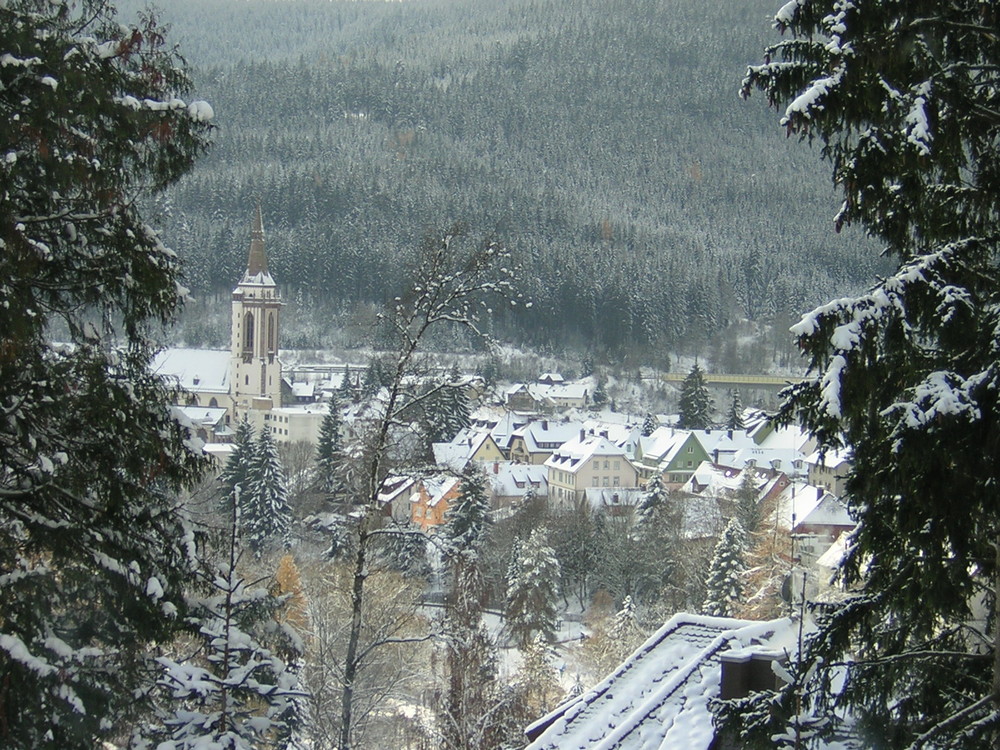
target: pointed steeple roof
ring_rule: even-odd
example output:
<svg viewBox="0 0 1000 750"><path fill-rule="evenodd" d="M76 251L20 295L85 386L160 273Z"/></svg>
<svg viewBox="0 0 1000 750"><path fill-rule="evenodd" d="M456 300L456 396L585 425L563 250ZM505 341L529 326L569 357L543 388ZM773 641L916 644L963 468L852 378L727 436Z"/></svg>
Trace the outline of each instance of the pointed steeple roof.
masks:
<svg viewBox="0 0 1000 750"><path fill-rule="evenodd" d="M252 283L275 284L269 274L265 246L261 205L258 200L253 221L247 267L242 283Z"/></svg>

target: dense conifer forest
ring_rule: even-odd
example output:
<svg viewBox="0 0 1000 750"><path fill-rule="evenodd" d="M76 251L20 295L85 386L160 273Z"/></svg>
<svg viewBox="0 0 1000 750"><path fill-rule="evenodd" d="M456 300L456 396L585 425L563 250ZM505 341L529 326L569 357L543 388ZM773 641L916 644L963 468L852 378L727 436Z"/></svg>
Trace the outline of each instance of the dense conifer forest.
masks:
<svg viewBox="0 0 1000 750"><path fill-rule="evenodd" d="M425 233L461 220L473 236L498 238L520 261L522 288L537 304L494 315L495 332L539 349L637 356L656 362L654 352L698 351L738 319L787 325L802 310L842 291L867 285L878 261L858 231L830 232L837 205L828 177L808 148L774 137L778 119L758 101L743 103L737 95L744 64L758 58L773 1L706 3L689 0L579 0L573 3L532 0L416 0L405 2L159 0L160 15L192 67L199 92L216 109L216 146L161 207L166 240L185 257L189 284L207 307L226 297L244 264L251 207L259 197L265 210L271 266L300 320L324 321L289 332L288 346L319 347L330 343L331 320L350 321L404 288L408 263ZM204 309L195 309L184 332L190 344L222 344L228 322L212 327Z"/></svg>

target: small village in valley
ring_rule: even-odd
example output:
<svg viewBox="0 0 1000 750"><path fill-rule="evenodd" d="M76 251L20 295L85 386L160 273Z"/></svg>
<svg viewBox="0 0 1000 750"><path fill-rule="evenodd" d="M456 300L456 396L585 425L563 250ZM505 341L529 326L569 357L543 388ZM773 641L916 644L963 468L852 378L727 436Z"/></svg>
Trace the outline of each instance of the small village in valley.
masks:
<svg viewBox="0 0 1000 750"><path fill-rule="evenodd" d="M268 267L261 207L253 218L246 271L233 291L231 350L166 349L154 368L175 390L175 411L213 459L216 471L202 492L210 497L234 492L234 477L268 472L273 486L253 490L271 504L244 499L241 521L258 566L270 566L294 583L294 613L287 614L304 639L304 677L313 701L332 700L343 688L343 675L327 663L347 611L330 611L330 577L347 577L359 525L384 535L384 549L372 555L365 577L372 586L364 614L393 631L367 635L373 648L402 661L395 666L361 664L356 679L367 709L354 731L374 742L391 735L405 747L433 747L450 730L440 717L458 715L474 723L487 707L504 720L475 730L525 734L532 747L557 747L610 721L646 736L688 732L714 736L707 698L774 679L769 663L796 648L797 620L810 607L844 597L832 580L854 522L840 498L850 455L821 450L801 428L779 425L763 409L743 406L739 375L714 389L697 363L682 378L652 375L629 389L594 372L570 380L557 372L540 373L531 382L503 382L471 356L445 367L440 356L392 381L389 355L375 352L369 362L282 362L282 297ZM457 611L484 640L462 656L461 671L480 670L496 683L492 691L451 682L435 664L456 658L447 644ZM354 483L365 468L373 424L386 415L387 390L401 385L404 396L394 412L372 506ZM643 395L662 405L671 391L678 410L664 413L642 408ZM677 670L685 675L685 689L658 690L656 683ZM742 376L742 389L761 388L785 378ZM646 700L661 701L655 719L642 715ZM519 699L512 698L510 684L521 685ZM627 393L628 410L614 403Z"/></svg>

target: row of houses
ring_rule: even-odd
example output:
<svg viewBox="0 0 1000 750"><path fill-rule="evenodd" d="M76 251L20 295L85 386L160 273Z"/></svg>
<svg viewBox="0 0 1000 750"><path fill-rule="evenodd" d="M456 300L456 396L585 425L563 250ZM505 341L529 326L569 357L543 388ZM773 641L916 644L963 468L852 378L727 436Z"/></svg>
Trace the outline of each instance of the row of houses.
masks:
<svg viewBox="0 0 1000 750"><path fill-rule="evenodd" d="M445 522L447 510L461 492L460 475L471 461L481 466L487 477L493 511L505 512L519 504L528 491L556 506L602 508L615 513L631 512L642 501L648 481L656 474L667 489L680 491L687 498L731 499L748 481L762 504L766 502L783 528L802 538L801 548L815 558L853 525L837 494L847 459L834 455L833 464L814 450L810 440L795 428L775 429L767 420L756 420L748 430L684 430L665 425L644 436L638 426L592 420L553 420L551 416L485 409L476 414L472 425L449 442L433 444L434 457L441 474L415 480L407 498L398 497L388 511L399 521L408 521L427 531ZM700 524L707 536L717 535L725 518L717 511L710 522Z"/></svg>

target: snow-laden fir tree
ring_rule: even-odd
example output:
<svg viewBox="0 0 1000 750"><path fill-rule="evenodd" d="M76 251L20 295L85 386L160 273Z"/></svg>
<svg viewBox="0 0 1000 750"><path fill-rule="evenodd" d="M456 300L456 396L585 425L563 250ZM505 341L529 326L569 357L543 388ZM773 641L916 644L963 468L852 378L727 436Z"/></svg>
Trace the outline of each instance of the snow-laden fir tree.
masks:
<svg viewBox="0 0 1000 750"><path fill-rule="evenodd" d="M760 495L752 470L748 467L743 470L740 484L735 494L736 507L735 513L748 539L757 531L762 519Z"/></svg>
<svg viewBox="0 0 1000 750"><path fill-rule="evenodd" d="M245 494L248 491L252 469L256 462L257 442L253 427L245 417L238 422L232 445L232 450L219 477L221 487L220 510L226 518L230 517L238 492Z"/></svg>
<svg viewBox="0 0 1000 750"><path fill-rule="evenodd" d="M497 699L495 646L482 621L486 590L480 554L490 524L489 503L485 490L486 478L478 464L470 461L462 475L461 494L447 511L443 534L450 579L445 621L448 675L448 689L441 723L443 728L444 746L450 750L473 750L484 745L497 719L490 710Z"/></svg>
<svg viewBox="0 0 1000 750"><path fill-rule="evenodd" d="M254 460L249 475L247 488L241 495L241 517L242 530L250 547L258 557L270 545L288 545L291 522L291 511L288 504L284 473L274 440L269 428L265 426L261 431L256 442Z"/></svg>
<svg viewBox="0 0 1000 750"><path fill-rule="evenodd" d="M729 409L726 418L726 427L728 430L741 431L745 429L745 424L743 416L743 407L740 389L733 389L731 392L731 400Z"/></svg>
<svg viewBox="0 0 1000 750"><path fill-rule="evenodd" d="M356 401L356 391L349 365L345 365L344 372L338 390L338 394L342 403L348 403Z"/></svg>
<svg viewBox="0 0 1000 750"><path fill-rule="evenodd" d="M516 579L520 571L520 563L522 542L520 536L515 536L512 540L508 554L508 563L504 578L505 590L509 590L512 581Z"/></svg>
<svg viewBox="0 0 1000 750"><path fill-rule="evenodd" d="M208 141L208 104L183 102L189 83L182 65L154 21L118 19L105 2L9 0L0 6L0 387L0 686L0 743L6 748L94 748L117 733L144 709L142 658L149 643L169 640L182 604L180 591L189 571L194 540L175 497L205 466L198 441L169 415L169 388L149 367L156 344L148 336L174 317L185 296L176 256L143 220L139 207L186 173Z"/></svg>
<svg viewBox="0 0 1000 750"><path fill-rule="evenodd" d="M334 391L329 400L327 412L321 422L316 451L316 462L317 478L320 489L329 495L335 495L342 486L344 466L343 443L343 429L339 395Z"/></svg>
<svg viewBox="0 0 1000 750"><path fill-rule="evenodd" d="M450 441L463 429L467 428L470 424L471 409L466 392L467 384L461 376L457 366L453 366L446 382L432 382L428 396L422 403L422 429L429 443Z"/></svg>
<svg viewBox="0 0 1000 750"><path fill-rule="evenodd" d="M509 583L506 604L506 629L515 642L525 647L534 635L538 634L548 641L554 640L559 592L560 567L553 549L548 544L546 527L542 526L535 529L523 543L516 577Z"/></svg>
<svg viewBox="0 0 1000 750"><path fill-rule="evenodd" d="M299 686L298 665L303 645L290 624L280 622L283 600L247 582L240 573L239 502L231 516L231 526L222 559L216 563L206 562L197 577L197 591L188 596L186 621L193 643L181 642L186 651L181 659L166 655L156 658L160 666L160 721L144 730L144 740L160 741L160 750L202 750L209 747L224 750L290 749L300 725L305 695Z"/></svg>
<svg viewBox="0 0 1000 750"><path fill-rule="evenodd" d="M491 523L489 498L486 493L486 477L481 466L471 460L463 471L460 486L460 494L446 511L443 532L446 555L454 556L464 553L475 554L480 546Z"/></svg>
<svg viewBox="0 0 1000 750"><path fill-rule="evenodd" d="M642 425L641 432L642 436L648 437L650 435L655 431L658 425L658 422L655 416L651 413L647 412Z"/></svg>
<svg viewBox="0 0 1000 750"><path fill-rule="evenodd" d="M647 485L637 512L637 523L641 525L651 522L655 515L669 503L669 491L663 486L662 473L655 471L648 481Z"/></svg>
<svg viewBox="0 0 1000 750"><path fill-rule="evenodd" d="M780 112L782 129L819 145L843 198L835 225L860 224L898 266L864 294L838 299L816 309L792 329L811 366L808 380L785 391L782 418L803 422L825 448L849 448L855 457L846 481L846 499L858 522L842 570L843 581L855 588L808 642L800 677L776 701L770 695L738 705L733 715L764 744L773 736L795 736L798 716L823 717L827 734L843 730L836 718L848 715L864 746L990 749L1000 744L1000 663L995 615L983 614L997 606L1000 447L1000 231L1000 75L1000 5L976 0L917 0L891 3L798 0L781 5L775 25L788 37L767 50L762 63L749 68L743 92L760 89ZM843 664L834 674L818 665Z"/></svg>
<svg viewBox="0 0 1000 750"><path fill-rule="evenodd" d="M746 533L740 524L738 519L734 517L728 523L715 548L706 580L706 597L701 610L706 614L718 616L732 616L736 607L743 601L743 581L746 571Z"/></svg>
<svg viewBox="0 0 1000 750"><path fill-rule="evenodd" d="M713 405L705 378L700 366L696 363L682 383L679 404L679 426L683 429L708 429L711 425L711 421Z"/></svg>

